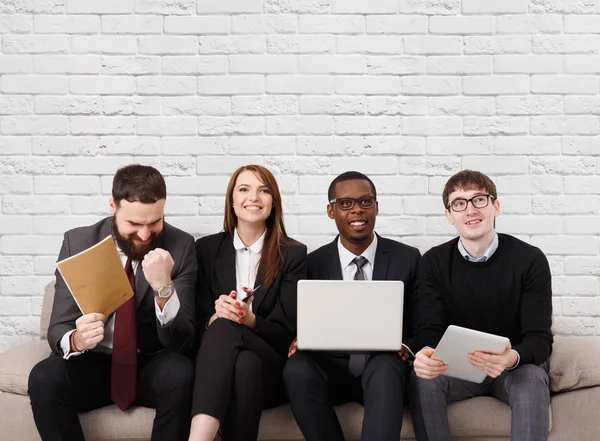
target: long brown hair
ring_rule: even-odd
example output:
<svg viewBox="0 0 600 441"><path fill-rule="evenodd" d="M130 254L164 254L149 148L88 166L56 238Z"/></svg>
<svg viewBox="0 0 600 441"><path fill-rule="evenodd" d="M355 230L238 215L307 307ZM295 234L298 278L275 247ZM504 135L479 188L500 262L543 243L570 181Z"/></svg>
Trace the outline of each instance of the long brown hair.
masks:
<svg viewBox="0 0 600 441"><path fill-rule="evenodd" d="M270 171L262 166L253 164L238 168L232 175L229 181L226 192L224 221L223 230L233 238L238 219L233 208L233 193L238 176L244 171L250 171L267 187L271 194L272 198L272 206L271 213L265 221L266 227L266 233L260 258L258 272L264 274L264 284L266 288L270 287L274 281L282 265L282 256L281 247L298 243L289 237L286 232L283 219L283 212L280 192L276 179Z"/></svg>

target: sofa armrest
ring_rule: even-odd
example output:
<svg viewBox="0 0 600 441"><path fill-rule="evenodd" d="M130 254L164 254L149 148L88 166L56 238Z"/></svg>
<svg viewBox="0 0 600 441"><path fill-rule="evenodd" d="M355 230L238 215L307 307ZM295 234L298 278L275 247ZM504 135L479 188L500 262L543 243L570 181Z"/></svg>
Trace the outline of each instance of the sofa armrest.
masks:
<svg viewBox="0 0 600 441"><path fill-rule="evenodd" d="M554 340L553 349L549 362L550 368L549 372L550 384L550 391L557 392L580 389L585 387L600 386L600 338L596 337L566 337L556 336Z"/></svg>
<svg viewBox="0 0 600 441"><path fill-rule="evenodd" d="M47 341L40 341L38 340L16 346L0 354L0 391L13 393L21 395L27 395L28 385L28 378L32 369L36 364L50 355L51 351Z"/></svg>

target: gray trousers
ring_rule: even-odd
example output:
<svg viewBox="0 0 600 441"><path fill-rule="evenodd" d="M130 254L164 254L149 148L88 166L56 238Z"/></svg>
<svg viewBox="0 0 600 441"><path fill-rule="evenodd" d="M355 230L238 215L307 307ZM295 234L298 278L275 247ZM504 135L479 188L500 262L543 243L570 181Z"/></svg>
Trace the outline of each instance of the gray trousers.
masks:
<svg viewBox="0 0 600 441"><path fill-rule="evenodd" d="M511 431L511 441L547 441L549 429L549 408L550 402L547 363L540 366L529 364L522 365L513 370L506 370L498 377L494 379L489 376L480 384L448 377L441 375L432 380L420 379L412 370L410 376L410 408L417 441L451 441L450 429L447 416L447 403L458 401L479 396L492 396L510 405L512 418Z"/></svg>

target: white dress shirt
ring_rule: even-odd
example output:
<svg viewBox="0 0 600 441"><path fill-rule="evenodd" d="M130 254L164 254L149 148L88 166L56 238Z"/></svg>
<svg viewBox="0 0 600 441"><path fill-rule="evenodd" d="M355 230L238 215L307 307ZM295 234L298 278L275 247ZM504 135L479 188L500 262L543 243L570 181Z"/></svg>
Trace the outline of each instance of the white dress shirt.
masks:
<svg viewBox="0 0 600 441"><path fill-rule="evenodd" d="M460 239L459 238L458 245L458 249L461 254L467 261L479 263L481 262L485 262L494 254L498 247L499 243L499 237L497 232L495 232L493 239L489 247L481 257L477 258L472 257L465 248Z"/></svg>
<svg viewBox="0 0 600 441"><path fill-rule="evenodd" d="M160 325L164 327L168 326L178 313L180 306L180 302L175 291L168 300L161 311L155 299L155 313ZM115 318L114 312L105 319L104 328L104 337L94 349L95 351L110 354L112 353ZM61 340L60 344L63 351L63 358L67 359L72 356L76 356L82 354L82 352L70 352L70 336L76 330L73 330L66 333ZM124 268L128 258L117 245L118 252ZM132 261L132 268L135 276L140 265L139 261Z"/></svg>
<svg viewBox="0 0 600 441"><path fill-rule="evenodd" d="M344 247L340 239L338 237L338 250L342 272L343 280L354 280L354 277L357 271L357 266L352 262L357 256L355 255ZM365 280L372 280L373 270L377 245L377 235L375 235L371 243L361 255L368 260L363 266L362 269L365 276Z"/></svg>
<svg viewBox="0 0 600 441"><path fill-rule="evenodd" d="M236 288L239 300L245 298L247 293L241 288L245 287L253 289L255 285L259 262L266 233L266 230L251 246L247 247L242 241L235 228L234 232L233 245L235 250ZM248 309L252 310L252 304L250 304ZM230 293L224 293L228 295Z"/></svg>

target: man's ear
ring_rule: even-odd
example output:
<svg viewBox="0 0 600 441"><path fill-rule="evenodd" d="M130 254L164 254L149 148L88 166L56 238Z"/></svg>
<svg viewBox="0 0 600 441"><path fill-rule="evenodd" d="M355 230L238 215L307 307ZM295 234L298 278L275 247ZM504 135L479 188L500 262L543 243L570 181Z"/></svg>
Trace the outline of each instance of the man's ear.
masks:
<svg viewBox="0 0 600 441"><path fill-rule="evenodd" d="M377 216L379 212L378 201L375 201L375 215Z"/></svg>
<svg viewBox="0 0 600 441"><path fill-rule="evenodd" d="M111 197L109 200L109 208L112 215L116 214L117 208L116 204L113 198Z"/></svg>
<svg viewBox="0 0 600 441"><path fill-rule="evenodd" d="M495 216L499 215L500 211L500 203L498 199L495 199L493 204L495 209Z"/></svg>
<svg viewBox="0 0 600 441"><path fill-rule="evenodd" d="M445 214L448 224L453 225L454 225L454 221L452 219L451 214L449 209L446 209L445 212Z"/></svg>
<svg viewBox="0 0 600 441"><path fill-rule="evenodd" d="M328 204L327 207L327 214L330 219L334 219L333 204Z"/></svg>

